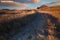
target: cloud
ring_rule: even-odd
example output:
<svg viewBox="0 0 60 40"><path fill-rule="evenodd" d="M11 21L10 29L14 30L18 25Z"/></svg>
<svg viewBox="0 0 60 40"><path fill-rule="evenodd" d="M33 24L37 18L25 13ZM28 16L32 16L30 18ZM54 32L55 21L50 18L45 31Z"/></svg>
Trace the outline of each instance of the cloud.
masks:
<svg viewBox="0 0 60 40"><path fill-rule="evenodd" d="M60 0L54 0L56 1L60 1Z"/></svg>
<svg viewBox="0 0 60 40"><path fill-rule="evenodd" d="M0 0L0 8L10 8L11 9L11 8L13 9L14 8L18 9L18 8L21 8L21 9L23 8L23 9L26 9L29 6L29 4L33 3L32 4L36 4L41 1L40 0ZM22 8L21 7L22 7Z"/></svg>
<svg viewBox="0 0 60 40"><path fill-rule="evenodd" d="M53 0L56 2L60 2L60 0Z"/></svg>
<svg viewBox="0 0 60 40"><path fill-rule="evenodd" d="M10 0L0 0L1 1L12 1Z"/></svg>
<svg viewBox="0 0 60 40"><path fill-rule="evenodd" d="M23 3L37 3L41 0L1 0L4 1L13 1Z"/></svg>
<svg viewBox="0 0 60 40"><path fill-rule="evenodd" d="M28 1L33 3L37 3L41 0L28 0Z"/></svg>
<svg viewBox="0 0 60 40"><path fill-rule="evenodd" d="M11 6L11 5L16 6L27 6L27 4L15 2L13 1L1 1L0 6L3 5L5 5L6 7L7 4Z"/></svg>
<svg viewBox="0 0 60 40"><path fill-rule="evenodd" d="M42 4L46 5L44 4L50 4L52 2L43 2Z"/></svg>
<svg viewBox="0 0 60 40"><path fill-rule="evenodd" d="M8 5L19 6L28 6L28 3L37 3L41 0L0 0L1 4L0 2L0 6L3 5Z"/></svg>
<svg viewBox="0 0 60 40"><path fill-rule="evenodd" d="M34 3L37 3L41 0L34 0Z"/></svg>
<svg viewBox="0 0 60 40"><path fill-rule="evenodd" d="M55 6L60 5L60 1L57 1L53 2L48 2L44 3L45 5L50 6Z"/></svg>

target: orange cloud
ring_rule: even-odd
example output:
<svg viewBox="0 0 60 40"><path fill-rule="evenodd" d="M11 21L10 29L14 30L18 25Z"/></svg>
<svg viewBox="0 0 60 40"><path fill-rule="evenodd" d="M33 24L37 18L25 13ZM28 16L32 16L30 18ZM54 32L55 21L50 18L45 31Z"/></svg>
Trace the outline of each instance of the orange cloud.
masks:
<svg viewBox="0 0 60 40"><path fill-rule="evenodd" d="M10 4L10 5L19 6L27 6L27 4L15 2L13 1L1 1L1 3Z"/></svg>
<svg viewBox="0 0 60 40"><path fill-rule="evenodd" d="M41 0L0 0L3 1L13 1L23 3L37 3Z"/></svg>
<svg viewBox="0 0 60 40"><path fill-rule="evenodd" d="M41 0L28 0L28 1L33 3L37 3Z"/></svg>
<svg viewBox="0 0 60 40"><path fill-rule="evenodd" d="M37 3L41 0L34 0L33 3Z"/></svg>

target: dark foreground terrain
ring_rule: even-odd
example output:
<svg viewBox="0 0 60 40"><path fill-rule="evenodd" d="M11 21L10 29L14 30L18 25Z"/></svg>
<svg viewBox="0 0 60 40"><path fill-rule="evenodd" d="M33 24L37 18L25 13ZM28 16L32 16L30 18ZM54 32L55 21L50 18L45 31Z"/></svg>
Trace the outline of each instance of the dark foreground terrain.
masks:
<svg viewBox="0 0 60 40"><path fill-rule="evenodd" d="M59 19L51 15L44 13L34 12L36 13L26 15L22 17L21 17L20 13L12 13L14 14L10 13L5 13L1 12L3 13L0 12L0 40L60 40L60 22L57 20Z"/></svg>

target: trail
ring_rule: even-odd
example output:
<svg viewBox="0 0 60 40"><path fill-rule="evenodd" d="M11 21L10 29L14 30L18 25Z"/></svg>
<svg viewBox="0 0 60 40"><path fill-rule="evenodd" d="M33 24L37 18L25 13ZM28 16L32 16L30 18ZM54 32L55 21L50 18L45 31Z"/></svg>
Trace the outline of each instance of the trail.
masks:
<svg viewBox="0 0 60 40"><path fill-rule="evenodd" d="M28 25L21 29L23 31L20 32L11 38L11 40L38 40L39 39L40 40L40 39L44 39L46 35L44 31L44 27L45 27L45 25L47 25L46 21L47 22L45 17L46 15L44 15L37 13L36 16L33 21L30 23ZM41 38L38 38L38 37L41 37ZM46 24L45 23L46 23ZM39 35L40 35L40 36Z"/></svg>
<svg viewBox="0 0 60 40"><path fill-rule="evenodd" d="M2 20L4 21L4 17L7 20L6 22L8 23L4 23L4 24L0 23L0 25L3 31L3 32L0 33L5 35L5 34L8 34L8 36L6 36L8 38L8 40L46 40L47 37L48 37L49 34L48 34L48 32L46 32L45 30L50 28L50 27L52 27L54 24L55 23L57 26L60 26L56 24L59 24L59 22L56 19L57 18L56 14L53 15L52 12L49 12L49 11L47 12L47 11L38 11L34 13L33 14L27 13L26 14L24 13L24 16L23 13L20 14L9 14L8 15L7 14L5 15L4 13L0 19L0 20L2 22ZM50 21L52 21L51 23L52 23L52 25L50 25L50 23L48 23L48 18ZM10 36L10 34L13 34L14 31L17 31L17 32L14 33L14 35ZM49 28L47 28L48 27L48 24L49 24ZM6 28L6 32L5 32L5 28ZM49 40L52 38L49 36L50 39ZM10 18L7 20L7 18ZM11 31L8 31L8 30L11 30ZM48 17L47 19L46 17ZM8 20L9 22L7 22ZM26 25L24 25L26 23ZM1 26L1 24L3 25ZM19 26L19 28L17 28ZM7 29L8 27L9 29ZM22 23L22 26L21 26ZM54 32L54 31L51 31ZM48 17L48 16L50 16ZM6 17L8 17L6 18ZM3 19L1 20L1 19ZM53 20L53 19L55 19ZM29 22L29 21L31 21ZM8 32L6 33L6 32ZM11 33L9 34L9 33ZM34 15L34 16L33 16ZM49 18L50 17L50 18ZM9 20L10 20L10 21ZM55 21L56 21L56 22ZM54 22L54 23L53 22ZM3 28L2 27L3 27ZM11 28L10 27L11 27ZM15 28L15 29L14 29ZM11 30L12 29L12 30ZM19 30L18 30L19 29ZM53 29L54 30L54 29ZM18 30L18 31L17 30ZM12 32L11 32L12 31ZM2 35L3 36L3 35ZM5 36L4 36L5 37ZM52 40L53 40L53 39Z"/></svg>

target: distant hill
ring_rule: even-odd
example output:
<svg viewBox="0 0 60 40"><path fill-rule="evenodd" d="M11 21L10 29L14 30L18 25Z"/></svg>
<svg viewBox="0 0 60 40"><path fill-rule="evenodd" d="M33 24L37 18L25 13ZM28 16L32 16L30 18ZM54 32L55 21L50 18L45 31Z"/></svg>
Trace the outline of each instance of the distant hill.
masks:
<svg viewBox="0 0 60 40"><path fill-rule="evenodd" d="M43 5L37 8L38 9L46 11L60 11L60 5L55 6L51 6L49 7L45 5Z"/></svg>
<svg viewBox="0 0 60 40"><path fill-rule="evenodd" d="M37 9L46 8L49 6L43 5L39 7L37 7Z"/></svg>

